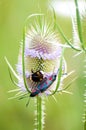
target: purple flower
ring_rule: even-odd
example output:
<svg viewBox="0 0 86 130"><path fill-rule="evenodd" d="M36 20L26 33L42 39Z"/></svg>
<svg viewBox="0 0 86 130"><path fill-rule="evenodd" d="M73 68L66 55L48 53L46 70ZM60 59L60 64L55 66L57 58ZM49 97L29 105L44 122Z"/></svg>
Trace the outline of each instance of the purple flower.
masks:
<svg viewBox="0 0 86 130"><path fill-rule="evenodd" d="M43 76L43 78L47 77L53 74L57 74L57 76L56 81L45 91L46 95L48 92L48 94L55 90L57 81L58 81L58 75L57 73L59 69L60 63L60 58L62 53L62 49L60 41L56 32L54 32L52 27L48 27L46 21L42 28L37 24L33 26L31 24L30 30L29 28L26 34L25 41L25 50L24 54L25 60L25 74L28 87L29 90L31 91L37 87L37 85L42 81L36 82L34 82L31 78L32 74L38 72L36 71L42 72ZM26 89L24 85L23 79L22 66L22 53L20 48L19 58L18 59L17 70L19 77L20 75L19 85L21 89L21 90L25 91ZM66 69L66 64L67 63L63 62L63 73L65 73Z"/></svg>

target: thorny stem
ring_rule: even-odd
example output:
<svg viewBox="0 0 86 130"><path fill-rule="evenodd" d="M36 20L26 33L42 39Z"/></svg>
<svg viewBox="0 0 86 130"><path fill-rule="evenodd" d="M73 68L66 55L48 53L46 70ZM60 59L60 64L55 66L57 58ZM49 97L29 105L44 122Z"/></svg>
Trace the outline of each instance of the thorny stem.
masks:
<svg viewBox="0 0 86 130"><path fill-rule="evenodd" d="M37 111L36 109L37 113L37 116L36 114L37 118L36 120L37 122L36 121L37 126L37 130L43 130L43 117L44 119L43 115L44 117L43 112L43 101L42 97L37 96L36 101L37 99Z"/></svg>
<svg viewBox="0 0 86 130"><path fill-rule="evenodd" d="M83 130L86 130L86 82L84 86L85 87L83 97L84 95L84 108L83 121ZM85 65L84 67L85 70L86 69L86 59L84 61ZM86 79L86 71L84 70L84 76ZM86 57L86 53L85 56Z"/></svg>
<svg viewBox="0 0 86 130"><path fill-rule="evenodd" d="M42 116L42 111L41 113L42 109L42 100L38 95L37 97L37 116L38 128L36 129L41 130L42 130L42 120L41 122Z"/></svg>

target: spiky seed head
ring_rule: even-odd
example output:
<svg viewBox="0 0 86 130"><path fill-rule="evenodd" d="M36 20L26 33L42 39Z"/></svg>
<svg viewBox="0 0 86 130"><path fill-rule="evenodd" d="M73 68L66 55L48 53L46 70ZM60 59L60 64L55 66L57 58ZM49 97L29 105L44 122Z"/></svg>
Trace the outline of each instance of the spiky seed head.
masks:
<svg viewBox="0 0 86 130"><path fill-rule="evenodd" d="M25 37L25 51L24 55L25 61L25 74L28 86L28 87L30 91L37 86L38 83L36 83L30 80L30 77L32 73L31 70L33 70L33 72L40 71L44 72L43 73L43 76L46 77L54 73L58 74L57 73L59 69L59 64L62 51L62 47L61 46L60 41L56 32L54 31L53 30L53 26L49 26L45 20L43 24L42 22L40 27L40 23L37 22L37 24L35 21L34 25L30 25L30 26L29 30L28 28ZM23 91L26 91L25 87L24 87L22 70L22 52L20 47L19 57L18 58L17 71L19 75L21 80L19 81L19 85ZM51 90L50 88L55 89L57 80L54 82L53 86L52 86L49 88L49 92L51 92ZM66 64L64 61L63 66L63 70L65 73L66 69ZM58 75L57 78L58 80ZM47 91L46 94L48 91L47 89ZM22 44L21 45L22 47Z"/></svg>

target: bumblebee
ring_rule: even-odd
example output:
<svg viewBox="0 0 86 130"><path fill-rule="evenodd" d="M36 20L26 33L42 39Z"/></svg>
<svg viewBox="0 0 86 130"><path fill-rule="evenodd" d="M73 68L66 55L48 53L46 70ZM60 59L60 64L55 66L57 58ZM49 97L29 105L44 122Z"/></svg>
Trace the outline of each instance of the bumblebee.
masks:
<svg viewBox="0 0 86 130"><path fill-rule="evenodd" d="M41 82L43 80L43 76L42 72L38 70L39 71L33 72L33 70L31 70L32 74L31 73L30 79L34 82Z"/></svg>

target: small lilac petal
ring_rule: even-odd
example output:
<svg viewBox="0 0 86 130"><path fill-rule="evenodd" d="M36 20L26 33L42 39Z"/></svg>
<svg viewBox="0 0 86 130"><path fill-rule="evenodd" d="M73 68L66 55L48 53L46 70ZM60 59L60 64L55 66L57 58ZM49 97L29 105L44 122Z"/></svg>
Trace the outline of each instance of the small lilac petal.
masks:
<svg viewBox="0 0 86 130"><path fill-rule="evenodd" d="M52 93L48 90L44 92L46 96L48 96Z"/></svg>
<svg viewBox="0 0 86 130"><path fill-rule="evenodd" d="M22 65L21 64L17 64L16 67L16 69L19 74L22 74Z"/></svg>
<svg viewBox="0 0 86 130"><path fill-rule="evenodd" d="M42 57L43 56L43 52L39 52L39 55Z"/></svg>
<svg viewBox="0 0 86 130"><path fill-rule="evenodd" d="M26 78L27 78L31 75L30 74L27 70L25 73Z"/></svg>
<svg viewBox="0 0 86 130"><path fill-rule="evenodd" d="M62 47L58 46L58 47L57 51L55 51L52 53L45 53L42 51L40 52L34 49L31 49L25 48L25 56L31 56L32 58L35 57L33 58L38 57L40 60L41 56L44 60L49 59L47 60L52 60L60 56L62 51Z"/></svg>
<svg viewBox="0 0 86 130"><path fill-rule="evenodd" d="M39 57L39 55L38 51L35 51L36 58L37 57Z"/></svg>
<svg viewBox="0 0 86 130"><path fill-rule="evenodd" d="M23 73L22 69L22 65L21 64L17 64L16 67L16 69L19 75L22 75ZM27 78L31 75L30 74L27 70L25 73L26 78Z"/></svg>
<svg viewBox="0 0 86 130"><path fill-rule="evenodd" d="M48 57L49 54L45 54L46 59L49 59L49 55Z"/></svg>
<svg viewBox="0 0 86 130"><path fill-rule="evenodd" d="M42 58L45 60L46 60L46 54L43 54Z"/></svg>
<svg viewBox="0 0 86 130"><path fill-rule="evenodd" d="M52 53L52 56L50 53L48 56L49 61L50 60L54 58Z"/></svg>
<svg viewBox="0 0 86 130"><path fill-rule="evenodd" d="M20 87L21 91L25 92L26 90L26 88L25 88L23 83L19 82L18 85Z"/></svg>
<svg viewBox="0 0 86 130"><path fill-rule="evenodd" d="M25 49L25 54L24 52L25 56L29 56L28 55L29 50L27 49Z"/></svg>

